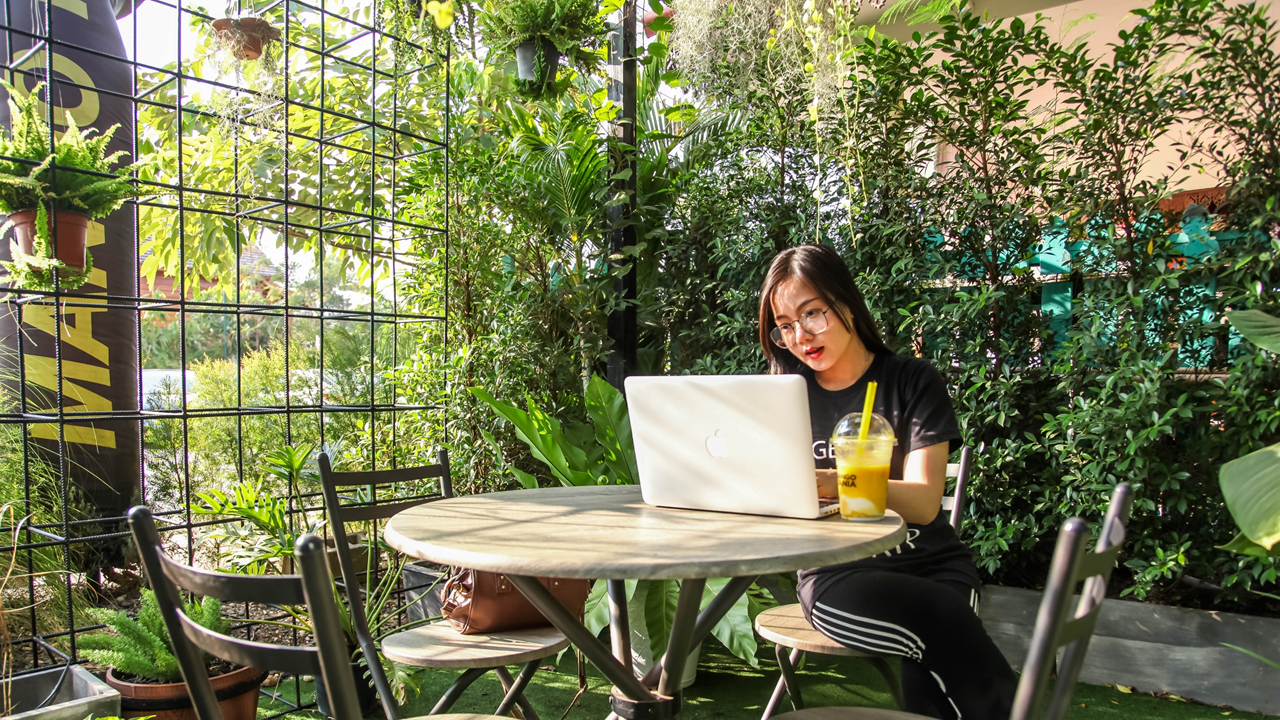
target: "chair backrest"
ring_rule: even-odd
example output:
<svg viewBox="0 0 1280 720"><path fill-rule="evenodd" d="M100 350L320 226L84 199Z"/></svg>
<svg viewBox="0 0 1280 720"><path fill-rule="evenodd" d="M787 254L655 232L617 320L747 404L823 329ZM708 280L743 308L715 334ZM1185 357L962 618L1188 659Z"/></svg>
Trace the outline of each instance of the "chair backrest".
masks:
<svg viewBox="0 0 1280 720"><path fill-rule="evenodd" d="M321 453L317 460L327 515L333 534L333 540L352 621L359 645L367 660L373 680L388 720L398 720L400 715L388 682L379 662L377 646L368 625L360 579L361 568L355 568L345 528L351 523L390 518L399 512L429 502L453 496L447 451L441 449L437 456L437 464L407 468L376 471L334 472L328 453ZM344 504L339 492L342 487L369 487L375 490L380 487L431 478L439 478L439 493L414 496L380 504L373 497L367 502Z"/></svg>
<svg viewBox="0 0 1280 720"><path fill-rule="evenodd" d="M200 651L243 666L300 675L312 674L325 685L336 720L357 720L361 719L346 641L340 622L333 581L328 569L325 542L315 535L303 535L295 545L295 558L302 574L271 576L238 575L198 570L177 562L165 554L150 511L140 505L129 510L128 522L168 630L177 659L199 720L224 720ZM316 645L305 647L275 645L232 637L206 629L185 614L179 589L228 602L279 605L307 605Z"/></svg>
<svg viewBox="0 0 1280 720"><path fill-rule="evenodd" d="M1058 720L1065 716L1106 592L1106 586L1125 540L1125 530L1132 504L1132 490L1126 482L1115 488L1094 553L1084 550L1089 536L1087 525L1081 518L1070 518L1061 528L1036 621L1035 629L1011 713L1011 720L1030 720L1038 716L1044 720ZM1059 647L1065 649L1053 694L1039 714ZM1083 583L1082 593L1073 608L1072 596L1079 583Z"/></svg>
<svg viewBox="0 0 1280 720"><path fill-rule="evenodd" d="M950 523L955 530L959 531L965 505L965 496L970 468L972 447L964 446L959 463L948 463L945 477L956 478L953 495L942 497L942 511L950 511Z"/></svg>

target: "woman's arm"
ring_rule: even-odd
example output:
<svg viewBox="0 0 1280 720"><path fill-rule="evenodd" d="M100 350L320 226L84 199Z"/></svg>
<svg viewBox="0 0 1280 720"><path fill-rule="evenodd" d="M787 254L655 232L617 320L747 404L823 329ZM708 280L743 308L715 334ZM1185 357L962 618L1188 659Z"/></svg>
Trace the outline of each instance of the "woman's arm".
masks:
<svg viewBox="0 0 1280 720"><path fill-rule="evenodd" d="M944 442L912 450L905 456L903 468L903 480L889 480L887 506L897 512L909 523L926 524L932 521L939 511L946 484L946 469L949 453L949 443Z"/></svg>

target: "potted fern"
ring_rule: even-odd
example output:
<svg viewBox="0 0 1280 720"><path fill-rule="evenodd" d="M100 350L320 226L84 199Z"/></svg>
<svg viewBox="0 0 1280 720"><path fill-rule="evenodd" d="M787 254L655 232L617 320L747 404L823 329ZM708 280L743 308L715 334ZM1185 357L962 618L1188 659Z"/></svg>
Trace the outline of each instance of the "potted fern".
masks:
<svg viewBox="0 0 1280 720"><path fill-rule="evenodd" d="M10 262L3 262L11 286L35 290L53 291L56 272L62 289L77 289L87 281L92 269L92 258L86 249L88 223L111 213L136 192L126 177L130 164L117 167L124 153L106 154L106 149L118 125L97 136L95 129L81 130L67 114L68 128L50 149L51 132L40 111L39 98L43 82L24 98L10 84L1 82L9 97L11 132L0 131L0 211L10 217L3 230L13 229Z"/></svg>
<svg viewBox="0 0 1280 720"><path fill-rule="evenodd" d="M560 57L565 58L583 72L593 72L600 66L602 59L599 53L605 33L596 0L491 0L482 18L482 29L485 42L495 52L515 52L517 67L516 88L521 95L534 100L554 98L564 93L569 87L569 78L557 80Z"/></svg>
<svg viewBox="0 0 1280 720"><path fill-rule="evenodd" d="M154 716L154 720L179 720L192 717L193 710L160 608L152 591L144 589L136 620L120 610L92 609L89 614L108 627L106 631L88 634L79 640L83 656L95 663L109 667L105 681L120 693L122 713L125 718ZM252 720L256 717L258 689L267 675L266 671L253 668L237 668L222 660L205 655L206 666L214 689L222 699L219 705L225 720ZM220 600L206 597L200 604L186 603L186 614L204 627L223 633L229 632L229 622L222 617Z"/></svg>

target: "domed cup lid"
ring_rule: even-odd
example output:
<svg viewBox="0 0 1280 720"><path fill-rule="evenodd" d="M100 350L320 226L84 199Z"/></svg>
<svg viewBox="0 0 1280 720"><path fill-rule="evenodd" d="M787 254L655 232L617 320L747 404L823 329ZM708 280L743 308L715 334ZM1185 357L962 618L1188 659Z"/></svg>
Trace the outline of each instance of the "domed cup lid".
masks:
<svg viewBox="0 0 1280 720"><path fill-rule="evenodd" d="M836 426L833 432L832 441L837 443L843 441L858 440L863 417L863 412L854 412L844 416ZM877 413L872 412L867 437L867 441L888 441L896 445L896 437L892 427L884 417Z"/></svg>

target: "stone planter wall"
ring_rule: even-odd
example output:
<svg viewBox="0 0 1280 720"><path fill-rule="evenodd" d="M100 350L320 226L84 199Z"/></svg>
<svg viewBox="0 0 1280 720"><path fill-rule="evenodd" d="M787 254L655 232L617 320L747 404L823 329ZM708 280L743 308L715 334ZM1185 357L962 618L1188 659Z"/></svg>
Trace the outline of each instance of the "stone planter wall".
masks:
<svg viewBox="0 0 1280 720"><path fill-rule="evenodd" d="M443 589L445 580L443 579L447 569L428 563L409 563L404 566L402 573L402 582L405 589L405 601L410 604L405 614L408 621L418 621L441 615ZM439 582L429 593L428 590L439 578Z"/></svg>
<svg viewBox="0 0 1280 720"><path fill-rule="evenodd" d="M1242 710L1280 715L1280 672L1222 643L1244 647L1263 656L1280 661L1280 620L1111 599L1104 602L1080 677L1080 682L1131 686L1141 691L1166 692L1212 705L1224 704ZM1029 590L991 586L984 588L979 612L986 628L1015 669L1020 670L1029 647L1041 593Z"/></svg>
<svg viewBox="0 0 1280 720"><path fill-rule="evenodd" d="M10 686L14 715L9 716L10 720L83 720L87 717L119 715L121 702L119 693L80 665L73 665L65 672L62 666L14 677ZM56 686L58 690L49 704L38 710L35 705L49 696Z"/></svg>

